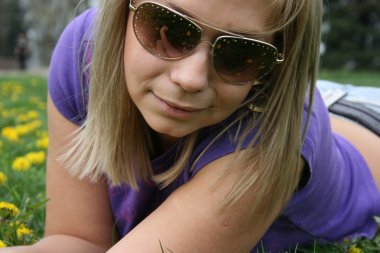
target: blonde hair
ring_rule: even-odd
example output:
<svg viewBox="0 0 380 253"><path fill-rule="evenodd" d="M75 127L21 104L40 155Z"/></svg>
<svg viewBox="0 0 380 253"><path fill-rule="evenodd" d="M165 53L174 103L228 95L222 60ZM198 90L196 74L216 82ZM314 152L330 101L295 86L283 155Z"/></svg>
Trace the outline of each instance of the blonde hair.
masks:
<svg viewBox="0 0 380 253"><path fill-rule="evenodd" d="M240 168L241 175L227 197L225 204L232 204L253 186L257 189L256 203L252 203L252 213L256 212L262 203L268 203L267 210L274 210L283 206L295 190L300 180L301 169L299 165L301 157L302 137L306 130L302 124L305 98L308 92L309 104L312 102L319 62L320 27L322 12L322 0L272 0L273 20L267 33L280 34L280 46L285 56L284 63L277 66L269 77L264 88L267 98L265 105L266 111L260 115L258 120L251 122L245 130L244 136L254 128L258 128L256 136L250 145L252 152L245 152L243 158L238 160L231 168ZM163 174L154 176L149 161L149 153L152 149L148 127L129 96L125 80L123 61L128 9L128 0L106 0L98 12L96 27L94 31L94 46L92 53L88 111L87 119L76 135L70 148L63 157L69 170L80 177L89 177L95 180L106 178L114 185L126 183L135 189L138 187L137 180L153 179L164 188L180 174L188 161L195 144L197 133L192 134L184 139L182 152L175 165Z"/></svg>

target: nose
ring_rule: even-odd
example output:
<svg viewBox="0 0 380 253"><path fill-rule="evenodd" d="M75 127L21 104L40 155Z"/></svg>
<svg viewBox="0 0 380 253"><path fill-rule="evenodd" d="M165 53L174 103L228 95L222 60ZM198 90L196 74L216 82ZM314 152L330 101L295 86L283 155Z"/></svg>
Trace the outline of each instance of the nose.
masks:
<svg viewBox="0 0 380 253"><path fill-rule="evenodd" d="M203 90L207 88L209 84L211 74L210 67L210 56L209 58L210 47L209 43L201 43L191 54L184 58L171 63L172 65L170 75L171 80L178 85L182 87L182 89L188 92L198 92Z"/></svg>

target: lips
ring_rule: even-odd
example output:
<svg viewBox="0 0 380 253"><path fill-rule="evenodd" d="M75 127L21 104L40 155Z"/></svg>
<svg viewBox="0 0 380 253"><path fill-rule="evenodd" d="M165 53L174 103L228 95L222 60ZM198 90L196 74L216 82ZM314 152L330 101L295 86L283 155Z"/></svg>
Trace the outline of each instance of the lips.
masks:
<svg viewBox="0 0 380 253"><path fill-rule="evenodd" d="M155 97L164 103L171 107L175 109L180 110L187 112L195 112L203 110L205 108L198 108L190 106L184 105L179 104L181 103L173 102L169 101L160 97L156 95L155 96Z"/></svg>
<svg viewBox="0 0 380 253"><path fill-rule="evenodd" d="M157 103L156 102L157 109L161 112L159 113L165 115L170 118L180 120L189 120L197 116L199 111L200 112L205 109L196 107L190 106L175 102L166 100L161 98L153 93L153 95Z"/></svg>
<svg viewBox="0 0 380 253"><path fill-rule="evenodd" d="M176 109L177 109L189 112L194 112L202 110L203 109L200 109L192 107L185 106L179 105L176 103L169 102L165 100L161 99L163 102Z"/></svg>

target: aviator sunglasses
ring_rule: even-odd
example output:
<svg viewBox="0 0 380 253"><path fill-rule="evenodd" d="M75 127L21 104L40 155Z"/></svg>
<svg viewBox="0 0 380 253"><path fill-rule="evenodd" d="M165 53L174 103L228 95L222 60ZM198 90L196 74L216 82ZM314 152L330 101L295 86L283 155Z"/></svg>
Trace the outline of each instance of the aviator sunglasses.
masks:
<svg viewBox="0 0 380 253"><path fill-rule="evenodd" d="M175 60L183 58L187 56L202 42L208 42L213 46L210 50L212 56L211 59L213 67L218 75L225 81L232 84L252 83L263 78L273 69L274 65L283 61L282 55L278 53L278 51L276 47L268 43L219 29L189 17L163 5L152 2L144 2L137 6L134 6L135 1L130 1L129 6L130 10L134 12L133 23L134 32L139 43L151 54L161 59L168 60ZM218 31L225 35L217 37L215 41L211 43L202 39L203 30L200 25Z"/></svg>

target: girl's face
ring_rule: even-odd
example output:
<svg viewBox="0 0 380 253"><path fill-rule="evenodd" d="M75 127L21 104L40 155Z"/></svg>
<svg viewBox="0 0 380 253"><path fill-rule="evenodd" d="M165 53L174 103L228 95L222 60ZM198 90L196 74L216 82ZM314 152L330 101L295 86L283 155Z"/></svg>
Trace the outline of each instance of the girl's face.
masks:
<svg viewBox="0 0 380 253"><path fill-rule="evenodd" d="M251 84L236 85L227 83L217 75L211 63L210 51L211 45L206 42L200 43L196 49L186 57L178 60L163 60L151 54L142 47L134 34L132 20L134 12L130 12L125 43L124 58L126 82L129 93L133 101L150 127L161 135L164 141L172 141L177 138L185 136L199 129L222 121L234 112L247 96L252 86ZM270 0L228 0L224 1L216 0L159 0L158 3L169 7L203 22L221 29L241 34L252 34L256 32L265 31L265 24L270 14L268 8ZM203 26L203 40L213 42L222 33ZM136 6L144 1L137 1Z"/></svg>

